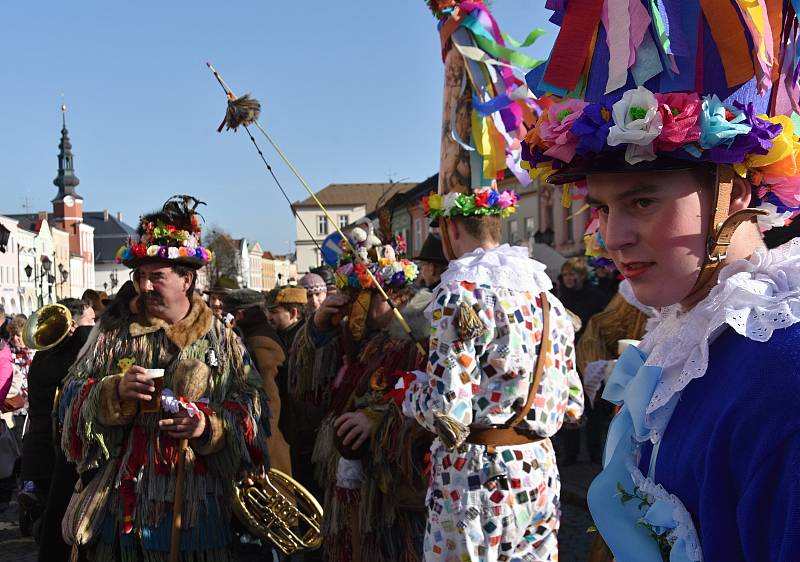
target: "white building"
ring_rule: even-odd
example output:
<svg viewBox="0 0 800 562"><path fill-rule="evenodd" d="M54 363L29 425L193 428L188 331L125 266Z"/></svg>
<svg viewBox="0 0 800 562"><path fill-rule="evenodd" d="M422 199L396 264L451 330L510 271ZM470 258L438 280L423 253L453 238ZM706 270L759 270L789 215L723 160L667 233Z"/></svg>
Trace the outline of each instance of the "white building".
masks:
<svg viewBox="0 0 800 562"><path fill-rule="evenodd" d="M248 250L249 274L249 282L247 286L251 289L261 291L263 287L262 263L263 249L257 241L249 245Z"/></svg>
<svg viewBox="0 0 800 562"><path fill-rule="evenodd" d="M355 222L374 210L394 194L413 188L418 183L390 183L352 184L330 184L315 195L325 207L332 220L341 228ZM311 197L294 203L296 230L296 275L306 273L312 268L322 264L322 258L317 245L321 246L326 237L334 232L335 228Z"/></svg>

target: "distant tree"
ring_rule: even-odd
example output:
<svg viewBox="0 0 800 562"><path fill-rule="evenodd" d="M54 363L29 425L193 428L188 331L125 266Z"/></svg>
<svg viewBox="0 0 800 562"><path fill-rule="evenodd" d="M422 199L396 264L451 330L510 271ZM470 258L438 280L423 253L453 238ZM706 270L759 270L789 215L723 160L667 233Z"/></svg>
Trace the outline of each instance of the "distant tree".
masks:
<svg viewBox="0 0 800 562"><path fill-rule="evenodd" d="M228 277L236 280L241 273L241 265L240 254L235 243L230 234L225 231L216 225L212 225L208 230L204 238L204 245L213 252L214 258L208 267L209 281L212 287L222 277Z"/></svg>

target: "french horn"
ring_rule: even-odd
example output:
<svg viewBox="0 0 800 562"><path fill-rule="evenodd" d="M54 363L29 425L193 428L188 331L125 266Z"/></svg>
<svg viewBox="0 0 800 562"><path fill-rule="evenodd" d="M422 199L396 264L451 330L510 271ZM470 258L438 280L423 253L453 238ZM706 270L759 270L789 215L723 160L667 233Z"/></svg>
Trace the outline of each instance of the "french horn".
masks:
<svg viewBox="0 0 800 562"><path fill-rule="evenodd" d="M49 304L40 308L31 315L25 323L22 336L26 347L41 351L55 347L65 339L70 333L72 321L72 315L66 306L59 304Z"/></svg>
<svg viewBox="0 0 800 562"><path fill-rule="evenodd" d="M291 477L273 467L266 476L248 475L235 482L234 491L233 512L245 527L258 538L271 542L286 556L297 552L318 549L322 542L321 530L323 509L311 493Z"/></svg>

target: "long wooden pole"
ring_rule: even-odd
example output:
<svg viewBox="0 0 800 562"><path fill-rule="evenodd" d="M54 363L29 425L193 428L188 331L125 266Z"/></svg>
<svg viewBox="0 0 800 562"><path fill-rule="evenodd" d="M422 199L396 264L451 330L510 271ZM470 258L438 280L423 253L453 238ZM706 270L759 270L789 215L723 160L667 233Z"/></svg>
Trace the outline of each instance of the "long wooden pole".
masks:
<svg viewBox="0 0 800 562"><path fill-rule="evenodd" d="M170 545L169 562L178 562L180 550L180 533L182 526L182 515L184 499L185 463L185 457L188 444L188 439L181 439L179 443L178 452L178 457L176 467L177 475L176 473L175 493L172 510L172 521Z"/></svg>

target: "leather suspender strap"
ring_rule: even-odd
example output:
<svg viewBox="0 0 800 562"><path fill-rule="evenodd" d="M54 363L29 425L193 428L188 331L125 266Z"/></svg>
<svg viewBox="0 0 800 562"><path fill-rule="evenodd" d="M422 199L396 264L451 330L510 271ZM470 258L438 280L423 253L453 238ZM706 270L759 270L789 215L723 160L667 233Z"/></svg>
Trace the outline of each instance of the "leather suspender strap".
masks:
<svg viewBox="0 0 800 562"><path fill-rule="evenodd" d="M715 192L714 209L709 227L706 254L697 279L688 296L692 296L697 292L705 289L712 278L717 269L727 257L727 248L730 244L733 235L739 225L750 220L755 216L769 214L764 210L751 208L743 209L729 216L729 212L734 179L734 171L730 166L718 165L716 178L717 188Z"/></svg>
<svg viewBox="0 0 800 562"><path fill-rule="evenodd" d="M539 294L540 295L543 318L543 329L539 353L537 359L534 377L529 389L527 400L523 408L507 425L513 428L526 418L532 407L541 381L548 351L550 346L550 309L546 291Z"/></svg>
<svg viewBox="0 0 800 562"><path fill-rule="evenodd" d="M550 348L550 307L546 292L542 292L540 295L543 318L543 330L533 380L529 388L527 400L521 411L508 422L502 426L496 427L470 427L470 432L465 441L469 443L487 446L488 452L493 452L495 446L506 446L521 445L541 440L545 438L534 434L524 433L517 427L520 422L526 418L532 407L541 381L546 361L546 356Z"/></svg>

